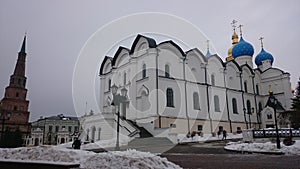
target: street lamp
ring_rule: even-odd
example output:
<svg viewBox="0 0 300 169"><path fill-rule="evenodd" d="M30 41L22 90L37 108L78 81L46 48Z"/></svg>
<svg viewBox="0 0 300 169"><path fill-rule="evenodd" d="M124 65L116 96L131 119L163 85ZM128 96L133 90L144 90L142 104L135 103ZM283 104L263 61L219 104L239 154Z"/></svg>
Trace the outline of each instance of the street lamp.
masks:
<svg viewBox="0 0 300 169"><path fill-rule="evenodd" d="M250 115L252 115L254 111L254 110L253 106L250 111L249 109L247 113L249 116L249 129L251 129L251 119Z"/></svg>
<svg viewBox="0 0 300 169"><path fill-rule="evenodd" d="M244 116L245 121L246 125L247 130L248 128L248 124L246 118L246 108L243 108Z"/></svg>
<svg viewBox="0 0 300 169"><path fill-rule="evenodd" d="M118 87L114 84L111 88L113 96L113 100L111 105L118 107L117 114L117 137L115 150L120 150L119 141L119 133L120 127L119 129L120 123L120 103L125 103L127 99L127 89L125 87L122 89L121 90L121 95L119 94L117 94Z"/></svg>
<svg viewBox="0 0 300 169"><path fill-rule="evenodd" d="M277 120L276 112L276 108L278 105L278 101L274 96L272 91L270 89L269 94L269 98L267 104L269 106L273 108L274 112L275 120L276 136L277 149L280 149L280 142L278 129Z"/></svg>

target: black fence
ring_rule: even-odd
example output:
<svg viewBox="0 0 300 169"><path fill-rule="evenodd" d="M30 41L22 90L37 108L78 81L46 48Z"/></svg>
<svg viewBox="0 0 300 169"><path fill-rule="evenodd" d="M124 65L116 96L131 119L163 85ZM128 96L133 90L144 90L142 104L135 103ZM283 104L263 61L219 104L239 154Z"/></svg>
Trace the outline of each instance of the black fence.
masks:
<svg viewBox="0 0 300 169"><path fill-rule="evenodd" d="M276 130L274 129L263 129L259 130L252 130L253 134L253 138L269 138L276 137ZM300 130L298 129L299 130L291 129L278 129L279 137L284 137L282 138L291 137L300 137Z"/></svg>

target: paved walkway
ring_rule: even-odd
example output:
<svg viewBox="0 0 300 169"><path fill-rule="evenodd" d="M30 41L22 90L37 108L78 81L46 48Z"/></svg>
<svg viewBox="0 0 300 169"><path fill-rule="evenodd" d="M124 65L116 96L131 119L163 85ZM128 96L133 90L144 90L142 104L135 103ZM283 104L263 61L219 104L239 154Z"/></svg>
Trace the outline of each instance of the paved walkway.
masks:
<svg viewBox="0 0 300 169"><path fill-rule="evenodd" d="M179 165L184 168L190 168L213 169L262 169L300 169L300 156L269 155L259 154L244 154L227 151L223 148L226 143L223 141L216 141L218 142L204 143L191 143L184 145L178 145L166 152L160 156L165 157L169 160Z"/></svg>
<svg viewBox="0 0 300 169"><path fill-rule="evenodd" d="M170 161L184 168L189 168L194 169L192 168L211 169L300 169L300 156L289 156L273 155L251 154L176 154L178 155L172 154L163 154L162 157L166 157Z"/></svg>

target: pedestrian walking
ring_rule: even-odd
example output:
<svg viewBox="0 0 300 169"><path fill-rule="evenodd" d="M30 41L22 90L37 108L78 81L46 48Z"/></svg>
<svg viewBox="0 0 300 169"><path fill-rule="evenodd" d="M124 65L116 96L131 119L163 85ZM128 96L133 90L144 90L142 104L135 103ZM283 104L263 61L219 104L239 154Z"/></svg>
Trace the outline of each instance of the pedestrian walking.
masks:
<svg viewBox="0 0 300 169"><path fill-rule="evenodd" d="M81 141L77 138L76 138L73 143L72 146L74 149L80 149L81 143Z"/></svg>
<svg viewBox="0 0 300 169"><path fill-rule="evenodd" d="M222 140L226 140L227 135L227 131L225 130L223 130L223 136Z"/></svg>

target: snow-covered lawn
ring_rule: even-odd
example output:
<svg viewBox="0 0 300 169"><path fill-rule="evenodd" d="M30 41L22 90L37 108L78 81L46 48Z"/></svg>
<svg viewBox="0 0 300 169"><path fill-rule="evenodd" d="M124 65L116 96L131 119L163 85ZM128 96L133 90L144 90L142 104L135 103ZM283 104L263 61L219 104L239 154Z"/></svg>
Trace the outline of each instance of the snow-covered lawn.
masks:
<svg viewBox="0 0 300 169"><path fill-rule="evenodd" d="M287 155L300 155L300 140L296 140L295 144L290 146L285 146L285 145L281 143L281 149L277 149L276 147L276 143L267 142L265 143L250 143L234 142L230 142L227 146L223 147L228 150L240 151L249 152L255 152L260 153L258 152L266 153L264 152L277 153L283 153Z"/></svg>
<svg viewBox="0 0 300 169"><path fill-rule="evenodd" d="M182 168L170 162L166 158L162 158L153 154L144 152L140 152L135 150L119 151L108 152L104 153L95 153L87 151L81 150L66 149L61 147L49 146L39 146L37 147L27 147L8 149L0 149L0 161L16 161L31 162L57 164L80 164L81 169L82 168L90 169L99 168L142 168L161 169L165 168L172 169L177 169Z"/></svg>
<svg viewBox="0 0 300 169"><path fill-rule="evenodd" d="M200 142L216 140L221 140L223 136L224 135L220 135L219 138L217 135L214 137L213 138L211 134L204 134L202 137L197 135L192 138L187 138L186 135L182 134L178 134L177 136L179 143L194 142ZM238 139L243 138L242 134L236 134L228 133L226 139Z"/></svg>

